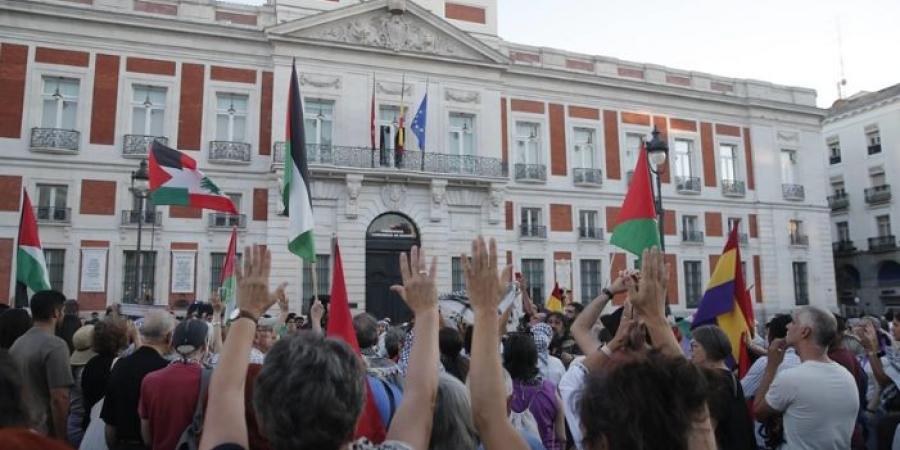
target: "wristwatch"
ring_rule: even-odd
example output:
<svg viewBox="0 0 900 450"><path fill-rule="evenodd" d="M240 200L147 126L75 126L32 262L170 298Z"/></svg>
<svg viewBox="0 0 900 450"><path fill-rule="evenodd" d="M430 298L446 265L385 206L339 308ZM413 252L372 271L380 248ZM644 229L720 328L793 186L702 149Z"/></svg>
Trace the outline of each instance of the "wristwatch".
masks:
<svg viewBox="0 0 900 450"><path fill-rule="evenodd" d="M609 299L612 299L614 296L613 292L608 288L603 288L601 292Z"/></svg>
<svg viewBox="0 0 900 450"><path fill-rule="evenodd" d="M242 318L246 318L251 320L255 323L254 324L258 323L259 318L255 315L245 310L241 309L238 314L235 320L241 319Z"/></svg>

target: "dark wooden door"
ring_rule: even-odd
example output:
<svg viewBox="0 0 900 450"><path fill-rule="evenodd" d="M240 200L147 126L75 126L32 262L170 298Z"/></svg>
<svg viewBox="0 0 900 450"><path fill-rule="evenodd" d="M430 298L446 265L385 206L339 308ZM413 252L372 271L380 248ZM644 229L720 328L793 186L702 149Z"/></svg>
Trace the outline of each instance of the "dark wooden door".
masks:
<svg viewBox="0 0 900 450"><path fill-rule="evenodd" d="M399 324L409 321L412 317L412 313L399 295L390 290L390 286L400 284L402 280L399 268L399 256L401 252L407 252L416 243L411 240L393 240L389 242L379 242L370 240L367 244L366 271L366 311L379 319L390 318L393 324Z"/></svg>

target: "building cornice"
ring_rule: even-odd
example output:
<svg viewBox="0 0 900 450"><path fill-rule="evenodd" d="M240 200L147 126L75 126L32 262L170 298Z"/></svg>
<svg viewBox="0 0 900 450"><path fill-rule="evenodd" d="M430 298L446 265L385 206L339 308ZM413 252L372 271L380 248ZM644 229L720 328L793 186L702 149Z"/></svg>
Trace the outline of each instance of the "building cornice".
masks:
<svg viewBox="0 0 900 450"><path fill-rule="evenodd" d="M898 102L900 99L900 94L892 97L873 102L860 107L832 115L827 116L823 121L823 125L831 124L881 108Z"/></svg>

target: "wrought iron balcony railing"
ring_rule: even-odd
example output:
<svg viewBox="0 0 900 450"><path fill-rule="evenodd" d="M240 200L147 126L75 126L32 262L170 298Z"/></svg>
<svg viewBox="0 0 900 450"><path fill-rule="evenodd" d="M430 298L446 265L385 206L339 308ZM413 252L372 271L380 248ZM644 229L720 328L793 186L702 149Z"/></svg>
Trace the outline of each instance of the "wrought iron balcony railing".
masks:
<svg viewBox="0 0 900 450"><path fill-rule="evenodd" d="M853 242L849 240L841 240L833 243L833 253L841 255L854 253L857 250Z"/></svg>
<svg viewBox="0 0 900 450"><path fill-rule="evenodd" d="M32 151L62 153L76 153L79 151L80 137L80 131L54 128L32 128L30 147Z"/></svg>
<svg viewBox="0 0 900 450"><path fill-rule="evenodd" d="M699 177L686 177L676 176L675 179L676 185L676 189L679 193L688 194L699 194L701 191L701 181Z"/></svg>
<svg viewBox="0 0 900 450"><path fill-rule="evenodd" d="M867 147L868 153L868 155L872 155L876 154L881 153L882 149L882 148L881 144L873 144L875 145L870 145Z"/></svg>
<svg viewBox="0 0 900 450"><path fill-rule="evenodd" d="M841 156L830 156L829 161L830 164L833 165L841 163L842 159Z"/></svg>
<svg viewBox="0 0 900 450"><path fill-rule="evenodd" d="M827 197L828 202L829 206L832 210L840 210L848 208L849 204L849 196L844 192L839 192Z"/></svg>
<svg viewBox="0 0 900 450"><path fill-rule="evenodd" d="M247 218L245 214L237 214L237 215L226 213L211 213L209 216L209 227L212 228L246 228L247 224Z"/></svg>
<svg viewBox="0 0 900 450"><path fill-rule="evenodd" d="M682 231L682 241L686 243L704 243L704 233L699 231Z"/></svg>
<svg viewBox="0 0 900 450"><path fill-rule="evenodd" d="M883 185L865 189L865 199L868 204L876 204L883 203L887 202L891 200L891 186L886 184L887 185Z"/></svg>
<svg viewBox="0 0 900 450"><path fill-rule="evenodd" d="M71 223L71 208L61 207L55 207L39 206L34 208L36 219L39 223Z"/></svg>
<svg viewBox="0 0 900 450"><path fill-rule="evenodd" d="M581 186L598 187L602 185L602 169L584 168L573 168L573 174L574 184Z"/></svg>
<svg viewBox="0 0 900 450"><path fill-rule="evenodd" d="M547 231L546 226L532 225L520 225L520 236L528 238L536 238L545 239L547 236Z"/></svg>
<svg viewBox="0 0 900 450"><path fill-rule="evenodd" d="M809 237L806 235L798 233L789 233L790 243L791 246L803 247L807 247L809 244Z"/></svg>
<svg viewBox="0 0 900 450"><path fill-rule="evenodd" d="M211 141L209 151L209 160L213 162L229 164L248 164L251 160L252 147L249 143L226 141Z"/></svg>
<svg viewBox="0 0 900 450"><path fill-rule="evenodd" d="M893 235L883 236L873 237L868 239L869 251L874 252L886 252L895 250L897 248L895 236Z"/></svg>
<svg viewBox="0 0 900 450"><path fill-rule="evenodd" d="M805 199L805 191L804 186L795 184L782 184L783 199L787 200L796 201L801 201Z"/></svg>
<svg viewBox="0 0 900 450"><path fill-rule="evenodd" d="M164 145L168 145L168 138L161 136L137 135L124 135L122 153L124 157L142 158L147 156L149 147L154 141L159 142Z"/></svg>
<svg viewBox="0 0 900 450"><path fill-rule="evenodd" d="M527 164L517 163L515 166L515 181L534 182L546 182L547 173L546 166L541 164Z"/></svg>
<svg viewBox="0 0 900 450"><path fill-rule="evenodd" d="M123 210L121 216L121 226L137 226L139 222L143 225L160 226L162 222L162 216L161 211L147 211Z"/></svg>
<svg viewBox="0 0 900 450"><path fill-rule="evenodd" d="M746 193L745 183L743 181L731 180L721 180L721 184L722 194L729 197L744 197Z"/></svg>
<svg viewBox="0 0 900 450"><path fill-rule="evenodd" d="M579 239L586 240L604 240L604 229L596 227L579 227Z"/></svg>

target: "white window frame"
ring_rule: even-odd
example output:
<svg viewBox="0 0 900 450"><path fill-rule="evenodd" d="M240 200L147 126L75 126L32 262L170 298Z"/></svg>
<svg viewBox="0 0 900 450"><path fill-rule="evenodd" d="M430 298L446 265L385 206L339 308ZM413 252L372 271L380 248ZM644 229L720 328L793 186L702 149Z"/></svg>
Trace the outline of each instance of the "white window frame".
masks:
<svg viewBox="0 0 900 450"><path fill-rule="evenodd" d="M411 118L408 106L402 107L400 102L379 101L376 106L376 122L377 126L376 133L376 146L380 145L378 134L381 126L389 126L391 130L389 142L387 142L386 149L391 151L395 149L395 142L400 120L400 113L403 112L404 121L404 125L407 131L405 144L409 144L409 139L411 135L409 128ZM381 118L381 112L383 107L389 107L397 109L395 118L389 120ZM394 157L390 157L392 165ZM404 145L407 149L410 146Z"/></svg>
<svg viewBox="0 0 900 450"><path fill-rule="evenodd" d="M304 120L314 120L316 124L315 139L308 139L310 137L309 131L304 124L304 128L307 133L307 144L318 145L334 145L335 129L335 117L337 110L337 102L335 99L318 95L305 95L303 101L304 115ZM331 112L329 116L322 113L322 118L319 117L320 110L312 110L307 107L309 100L317 100L323 103L331 102ZM322 139L323 135L323 123L331 121L331 134L329 137L329 144L325 144Z"/></svg>
<svg viewBox="0 0 900 450"><path fill-rule="evenodd" d="M678 133L671 136L671 152L670 156L671 160L669 165L671 168L673 177L694 178L699 178L699 171L697 161L697 141L696 136ZM687 156L687 162L689 170L687 175L679 173L681 164L676 145L679 140L690 143L690 150Z"/></svg>
<svg viewBox="0 0 900 450"><path fill-rule="evenodd" d="M745 182L746 179L743 147L739 141L731 139L716 139L716 157L717 173L719 178L718 182L725 181ZM723 168L723 156L721 151L723 146L733 146L734 150L733 159L732 163L734 175L733 179L726 178Z"/></svg>
<svg viewBox="0 0 900 450"><path fill-rule="evenodd" d="M149 83L133 83L131 86L131 95L128 96L129 102L129 107L128 111L130 116L131 125L128 129L130 134L133 133L138 135L153 136L152 129L152 111L157 110L162 110L163 117L161 126L162 126L161 132L158 136L167 137L167 122L170 110L168 109L171 90L168 86L161 86ZM165 99L162 105L146 105L146 96L144 102L134 98L138 88L165 89ZM142 106L145 110L145 114L144 124L142 125L143 131L139 133L134 133L135 125L135 117L134 110Z"/></svg>
<svg viewBox="0 0 900 450"><path fill-rule="evenodd" d="M547 158L544 142L547 142L546 135L546 121L524 117L520 118L514 118L512 122L513 145L514 159L515 163L519 164L534 165L542 165ZM524 153L524 161L519 153L519 142L528 142L533 143L537 146L534 150L536 160L532 160L528 157L530 152L527 147ZM518 132L519 124L529 124L537 127L533 136L519 136Z"/></svg>
<svg viewBox="0 0 900 450"><path fill-rule="evenodd" d="M829 136L826 140L826 147L828 148L829 164L832 157L837 156L841 161L833 165L835 165L843 163L843 158L841 146L841 142L839 136ZM835 156L835 150L837 150L836 154Z"/></svg>
<svg viewBox="0 0 900 450"><path fill-rule="evenodd" d="M875 236L880 237L884 237L892 235L892 225L891 216L888 212L888 214L880 214L875 217L875 226L876 232ZM882 230L882 224L881 219L886 217L887 221L886 222L886 228Z"/></svg>
<svg viewBox="0 0 900 450"><path fill-rule="evenodd" d="M240 93L222 92L216 92L216 107L214 111L216 127L216 140L221 140L231 142L247 142L249 118L251 109L250 99L248 95ZM227 115L228 119L228 129L225 137L220 138L218 126L218 118L222 115ZM244 134L243 139L237 139L234 134L236 118L243 117L244 125ZM242 112L233 108L233 100L237 97L246 97L247 109ZM218 106L220 96L223 96L227 102L227 96L231 96L232 103L227 110L221 110Z"/></svg>
<svg viewBox="0 0 900 450"><path fill-rule="evenodd" d="M843 220L835 223L835 228L837 237L839 242L851 241L850 235L849 222L848 220Z"/></svg>
<svg viewBox="0 0 900 450"><path fill-rule="evenodd" d="M648 126L621 123L620 117L620 149L622 165L623 180L630 181L630 176L633 172L639 157L640 147L637 149L633 159L629 157L628 138L629 135L639 135L645 143L649 141L650 135L652 128Z"/></svg>
<svg viewBox="0 0 900 450"><path fill-rule="evenodd" d="M163 134L156 137L165 137L170 139L170 144L173 144L171 139L178 127L179 86L177 81L179 77L147 74L139 74L127 72L122 81L123 91L119 104L120 111L127 111L123 119L123 135L132 134L133 122L132 99L134 95L135 85L165 88L166 92L165 110L163 126Z"/></svg>
<svg viewBox="0 0 900 450"><path fill-rule="evenodd" d="M41 78L41 126L45 128L72 130L78 130L78 109L82 99L81 95L81 79L72 77L57 77L47 75ZM56 93L52 94L48 94L44 90L45 85L51 84L55 79L59 85L64 80L76 82L78 92L74 98L67 97L57 90L59 97L56 97ZM44 102L53 98L55 102L55 118L53 126L49 126L43 123ZM73 122L70 127L63 123L63 113L66 103L74 103L75 111L73 114Z"/></svg>
<svg viewBox="0 0 900 450"><path fill-rule="evenodd" d="M90 91L87 80L92 68L86 67L68 66L34 62L28 69L29 81L26 85L26 99L35 99L35 101L26 101L23 115L28 118L23 124L30 124L29 131L31 127L42 128L43 98L43 77L60 77L78 79L79 83L79 89L76 116L75 130L82 131L85 118L90 116L89 102L84 100L89 98ZM83 139L87 133L82 132L80 138ZM31 49L32 56L35 50Z"/></svg>
<svg viewBox="0 0 900 450"><path fill-rule="evenodd" d="M797 185L801 184L798 179L799 175L798 171L799 167L799 153L797 149L788 147L779 149L779 160L782 182L784 184L788 184ZM785 155L790 153L790 166L785 167Z"/></svg>
<svg viewBox="0 0 900 450"><path fill-rule="evenodd" d="M70 186L66 183L56 182L50 183L39 182L35 184L35 190L36 196L33 207L41 207L41 188L44 187L50 188L50 200L48 203L47 207L56 208L56 202L58 195L58 188L66 187L66 195L63 197L64 199L62 208L69 208L68 201Z"/></svg>
<svg viewBox="0 0 900 450"><path fill-rule="evenodd" d="M455 108L447 112L446 117L446 140L445 142L447 154L462 156L474 156L478 154L479 124L479 116L476 112ZM471 127L468 131L463 128L454 126L451 118L455 116L465 116L471 119ZM463 136L466 134L471 135L471 139L472 147L469 152L465 152L465 146ZM459 133L459 148L453 149L451 143L451 135Z"/></svg>
<svg viewBox="0 0 900 450"><path fill-rule="evenodd" d="M217 99L219 94L248 95L245 129L245 138L242 142L248 144L253 148L258 147L259 123L259 116L258 111L260 99L259 88L261 83L252 84L225 82L206 79L209 86L205 92L206 96L204 118L205 122L204 129L206 139L200 140L206 144L217 139L217 120L218 112Z"/></svg>
<svg viewBox="0 0 900 450"><path fill-rule="evenodd" d="M575 119L569 119L570 125L568 129L569 136L567 138L570 144L569 157L572 162L572 168L585 169L602 169L604 165L603 160L604 150L602 128L595 122ZM576 141L577 130L586 130L592 132L591 154L587 156L586 152L578 150L578 147L583 144Z"/></svg>
<svg viewBox="0 0 900 450"><path fill-rule="evenodd" d="M529 229L536 226L544 226L545 222L544 212L544 208L540 206L522 205L519 211L519 218L520 226L524 226L527 225ZM527 210L538 210L536 215L537 221L535 222L530 216L527 222L522 221L524 212Z"/></svg>
<svg viewBox="0 0 900 450"><path fill-rule="evenodd" d="M601 228L601 221L600 212L598 209L590 208L583 209L578 209L578 221L579 227L588 228ZM593 225L584 224L583 217L584 214L592 214L596 217Z"/></svg>
<svg viewBox="0 0 900 450"><path fill-rule="evenodd" d="M704 231L703 223L701 221L701 216L698 214L682 214L681 219L682 231L686 233L689 232L700 232ZM689 217L690 218L693 218L693 225L691 229L687 226Z"/></svg>

